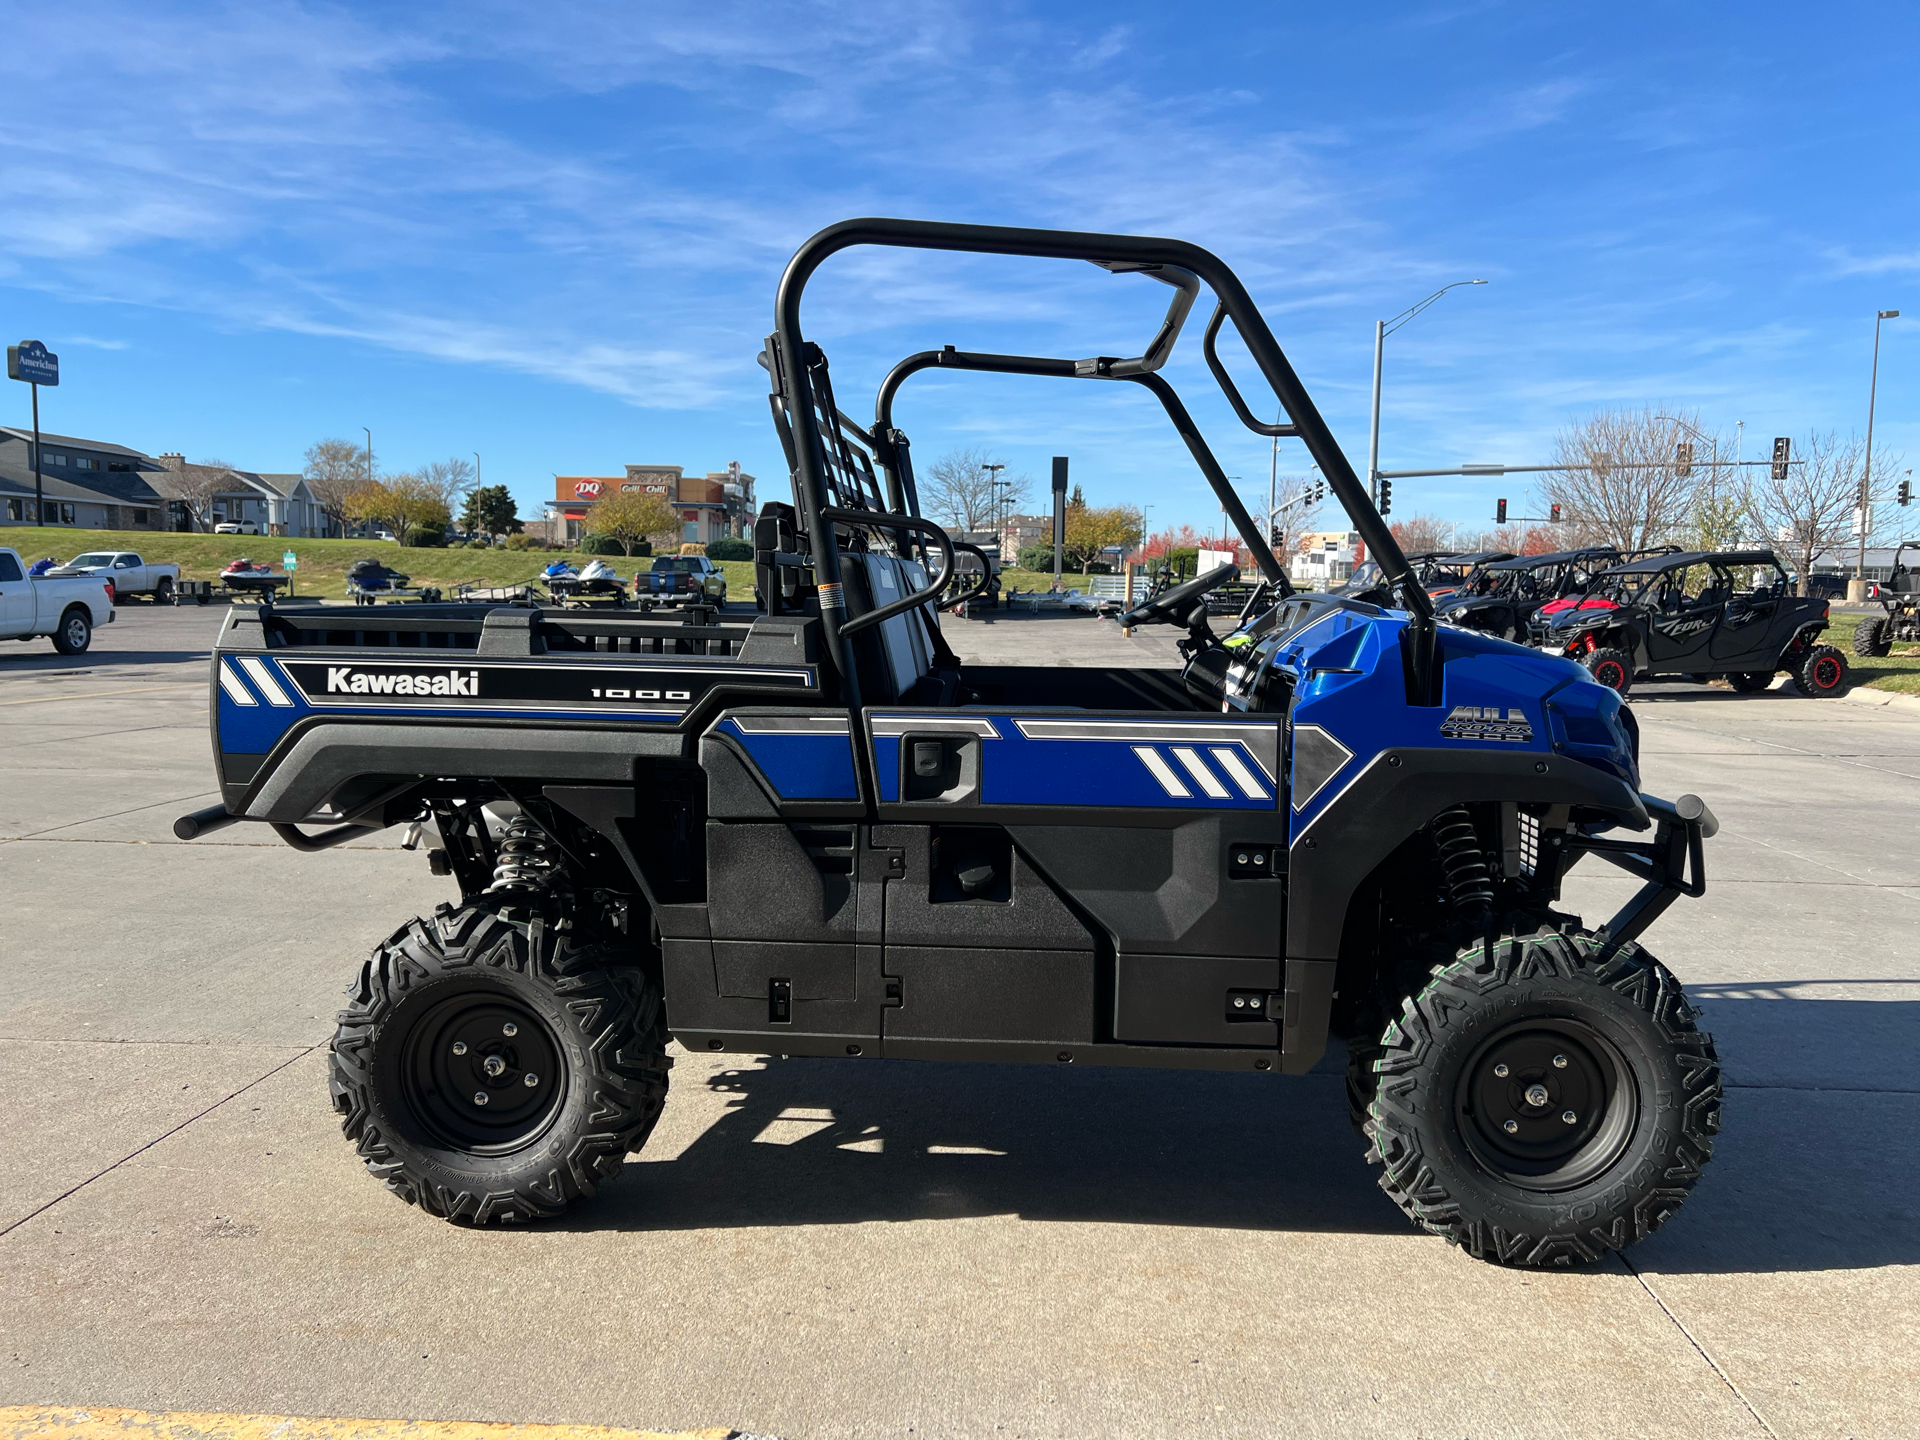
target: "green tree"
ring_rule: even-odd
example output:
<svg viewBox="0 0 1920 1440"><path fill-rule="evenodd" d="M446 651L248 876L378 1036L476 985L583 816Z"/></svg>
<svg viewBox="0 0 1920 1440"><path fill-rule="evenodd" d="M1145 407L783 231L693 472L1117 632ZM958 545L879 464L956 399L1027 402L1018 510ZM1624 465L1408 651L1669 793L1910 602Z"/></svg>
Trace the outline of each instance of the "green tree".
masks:
<svg viewBox="0 0 1920 1440"><path fill-rule="evenodd" d="M636 546L657 536L667 537L677 531L678 519L675 511L662 497L642 494L636 491L623 491L594 503L585 520L583 528L588 535L605 538L621 545L626 555L631 557Z"/></svg>
<svg viewBox="0 0 1920 1440"><path fill-rule="evenodd" d="M461 524L470 532L491 535L519 534L524 528L523 522L518 518L516 505L508 486L497 485L478 488L466 494L461 511Z"/></svg>

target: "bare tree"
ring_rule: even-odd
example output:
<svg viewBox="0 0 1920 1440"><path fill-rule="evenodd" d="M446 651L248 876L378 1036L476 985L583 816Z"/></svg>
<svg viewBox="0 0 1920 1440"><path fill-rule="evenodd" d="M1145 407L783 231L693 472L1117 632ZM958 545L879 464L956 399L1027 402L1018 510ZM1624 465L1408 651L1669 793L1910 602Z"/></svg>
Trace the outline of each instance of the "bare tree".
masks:
<svg viewBox="0 0 1920 1440"><path fill-rule="evenodd" d="M923 512L953 528L966 531L993 530L1002 516L1019 512L1026 502L1032 486L1030 477L985 469L996 462L989 452L975 447L951 451L934 462L917 481Z"/></svg>
<svg viewBox="0 0 1920 1440"><path fill-rule="evenodd" d="M343 527L347 519L346 497L370 478L366 472L366 454L357 444L341 438L329 438L318 441L305 452L303 474L316 501L330 521Z"/></svg>
<svg viewBox="0 0 1920 1440"><path fill-rule="evenodd" d="M1404 553L1415 554L1447 550L1453 547L1454 525L1432 515L1415 515L1392 523L1389 530Z"/></svg>
<svg viewBox="0 0 1920 1440"><path fill-rule="evenodd" d="M1843 441L1831 432L1813 432L1795 446L1798 463L1788 467L1786 479L1773 479L1771 470L1751 485L1750 506L1752 517L1797 575L1800 593L1804 595L1814 560L1855 540L1853 525L1864 461L1864 442L1852 435ZM1897 461L1891 457L1875 457L1874 489L1890 481Z"/></svg>
<svg viewBox="0 0 1920 1440"><path fill-rule="evenodd" d="M470 461L456 457L450 457L442 461L429 462L416 473L418 478L445 506L450 515L459 513L466 493L472 488L476 480L475 467Z"/></svg>
<svg viewBox="0 0 1920 1440"><path fill-rule="evenodd" d="M1574 468L1548 473L1540 489L1545 505L1560 504L1570 545L1610 544L1623 550L1638 550L1669 541L1689 528L1696 476L1684 472L1676 453L1676 436L1685 434L1654 411L1602 410L1562 431L1556 444L1555 462Z"/></svg>
<svg viewBox="0 0 1920 1440"><path fill-rule="evenodd" d="M227 482L233 467L220 460L192 463L179 456L166 456L166 471L151 477L153 488L167 497L184 505L195 526L202 531L211 531L214 524L214 506L218 498L236 487Z"/></svg>

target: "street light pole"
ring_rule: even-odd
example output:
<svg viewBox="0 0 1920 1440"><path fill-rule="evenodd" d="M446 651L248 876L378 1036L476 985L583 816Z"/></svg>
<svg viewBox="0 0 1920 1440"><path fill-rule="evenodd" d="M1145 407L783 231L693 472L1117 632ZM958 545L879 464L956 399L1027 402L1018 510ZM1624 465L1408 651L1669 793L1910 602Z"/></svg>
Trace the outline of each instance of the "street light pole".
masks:
<svg viewBox="0 0 1920 1440"><path fill-rule="evenodd" d="M1006 468L1005 463L983 463L980 468L990 473L990 505L995 524L996 544L1004 544L1004 525L1001 519L1001 499L999 474Z"/></svg>
<svg viewBox="0 0 1920 1440"><path fill-rule="evenodd" d="M1379 473L1378 460L1384 338L1403 326L1453 288L1463 285L1483 285L1489 283L1482 278L1468 281L1453 282L1389 320L1376 322L1368 471L1369 500L1377 506Z"/></svg>
<svg viewBox="0 0 1920 1440"><path fill-rule="evenodd" d="M1881 325L1884 320L1899 317L1899 310L1877 311L1870 387L1869 418L1866 437L1864 469L1860 485L1857 518L1859 529L1854 585L1861 593L1857 596L1850 592L1848 599L1864 598L1864 556L1869 525L1871 466L1875 408L1877 393L1877 363Z"/></svg>

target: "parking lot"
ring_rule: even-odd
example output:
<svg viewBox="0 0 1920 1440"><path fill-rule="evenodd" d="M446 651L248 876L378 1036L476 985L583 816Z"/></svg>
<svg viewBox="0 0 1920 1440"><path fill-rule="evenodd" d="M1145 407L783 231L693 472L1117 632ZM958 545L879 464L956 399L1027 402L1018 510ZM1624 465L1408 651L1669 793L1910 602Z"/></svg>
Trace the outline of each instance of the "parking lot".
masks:
<svg viewBox="0 0 1920 1440"><path fill-rule="evenodd" d="M204 655L222 611L127 606L85 657L59 658L43 640L0 652L0 883L8 899L0 958L0 1079L7 1163L0 1170L0 1404L738 1429L786 1437L937 1435L1074 1436L1899 1436L1920 1421L1920 711L1686 684L1636 689L1648 790L1702 794L1720 816L1705 899L1677 902L1646 941L1686 982L1717 1039L1730 1085L1717 1157L1679 1218L1622 1261L1573 1275L1495 1269L1412 1230L1377 1187L1344 1115L1338 1054L1302 1080L1257 1075L679 1057L665 1120L616 1184L563 1221L510 1232L459 1230L390 1199L362 1172L327 1103L324 1054L341 988L374 941L455 892L389 835L309 856L238 826L191 845L172 840L173 817L212 802ZM1169 631L1121 635L1091 617L1004 617L949 626L966 659L1170 664ZM1568 906L1600 919L1632 885L1582 868Z"/></svg>

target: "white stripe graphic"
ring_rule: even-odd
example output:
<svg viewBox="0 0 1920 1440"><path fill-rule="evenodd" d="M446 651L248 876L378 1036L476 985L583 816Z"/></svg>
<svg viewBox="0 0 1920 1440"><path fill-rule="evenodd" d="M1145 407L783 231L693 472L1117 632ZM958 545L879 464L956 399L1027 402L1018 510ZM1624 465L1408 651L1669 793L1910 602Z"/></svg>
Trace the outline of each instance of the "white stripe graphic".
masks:
<svg viewBox="0 0 1920 1440"><path fill-rule="evenodd" d="M1228 748L1214 748L1209 752L1248 797L1262 800L1271 799L1270 795L1254 776L1235 749Z"/></svg>
<svg viewBox="0 0 1920 1440"><path fill-rule="evenodd" d="M233 672L229 664L223 661L218 671L221 688L229 700L238 705L253 707L258 705L257 700Z"/></svg>
<svg viewBox="0 0 1920 1440"><path fill-rule="evenodd" d="M1208 796L1215 799L1229 798L1231 793L1219 780L1193 748L1185 746L1172 747L1172 752Z"/></svg>
<svg viewBox="0 0 1920 1440"><path fill-rule="evenodd" d="M1148 746L1132 746L1133 752L1145 765L1169 795L1179 798L1191 798L1191 792L1155 748Z"/></svg>
<svg viewBox="0 0 1920 1440"><path fill-rule="evenodd" d="M238 659L239 664L254 682L271 705L283 707L290 706L294 703L276 681L265 661L256 656L243 656Z"/></svg>

